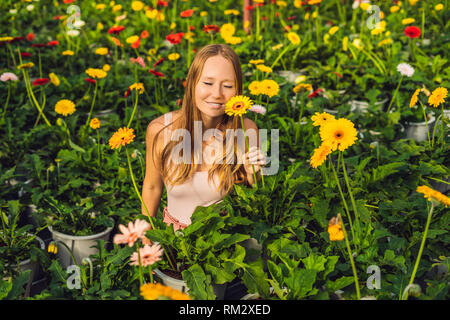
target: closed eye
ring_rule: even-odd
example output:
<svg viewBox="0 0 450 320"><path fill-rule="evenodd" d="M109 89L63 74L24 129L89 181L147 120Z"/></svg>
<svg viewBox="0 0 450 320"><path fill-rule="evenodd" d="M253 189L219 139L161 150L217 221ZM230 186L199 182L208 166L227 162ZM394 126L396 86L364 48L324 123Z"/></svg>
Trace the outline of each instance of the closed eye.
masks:
<svg viewBox="0 0 450 320"><path fill-rule="evenodd" d="M206 82L202 82L206 85L212 85L212 83Z"/></svg>

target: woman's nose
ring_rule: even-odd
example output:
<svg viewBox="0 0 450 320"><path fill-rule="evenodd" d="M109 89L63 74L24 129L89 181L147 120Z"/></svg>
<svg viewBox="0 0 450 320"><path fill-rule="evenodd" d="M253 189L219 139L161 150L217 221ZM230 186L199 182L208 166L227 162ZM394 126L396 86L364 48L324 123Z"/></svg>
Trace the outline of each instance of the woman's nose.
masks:
<svg viewBox="0 0 450 320"><path fill-rule="evenodd" d="M222 86L219 84L215 84L212 89L213 91L212 93L214 97L222 97Z"/></svg>

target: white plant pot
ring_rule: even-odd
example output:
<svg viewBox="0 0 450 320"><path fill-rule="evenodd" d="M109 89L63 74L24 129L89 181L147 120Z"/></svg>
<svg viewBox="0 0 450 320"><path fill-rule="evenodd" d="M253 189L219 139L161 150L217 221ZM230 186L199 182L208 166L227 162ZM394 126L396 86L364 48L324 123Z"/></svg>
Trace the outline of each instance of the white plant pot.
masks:
<svg viewBox="0 0 450 320"><path fill-rule="evenodd" d="M158 269L154 269L153 271L154 271L156 275L160 280L163 285L170 287L173 289L180 291L180 292L188 294L189 289L187 286L186 282L183 280L176 279L167 275ZM224 300L226 288L227 288L227 283L219 285L217 284L213 284L212 287L217 300Z"/></svg>
<svg viewBox="0 0 450 320"><path fill-rule="evenodd" d="M27 260L20 261L19 264L18 268L20 268L20 272L24 272L28 270L30 270L31 271L29 280L26 287L24 296L29 297L32 284L36 275L38 272L39 268L39 264L35 261L31 261L31 259L25 259ZM35 235L35 238L38 242L41 250L45 250L45 244L43 240L39 237Z"/></svg>
<svg viewBox="0 0 450 320"><path fill-rule="evenodd" d="M434 126L435 120L434 116L431 115L430 118L427 123L425 122L411 122L407 124L406 129L406 138L410 138L416 141L416 142L420 142L428 140L427 125L428 122L428 130L431 138Z"/></svg>
<svg viewBox="0 0 450 320"><path fill-rule="evenodd" d="M49 225L49 230L52 236L53 240L57 240L65 243L71 250L75 259L77 264L81 264L83 258L88 257L99 252L95 246L97 245L97 240L108 240L113 227L109 227L104 231L100 233L92 235L86 236L79 236L69 235L56 231ZM74 263L70 254L67 249L62 245L58 247L58 251L57 255L60 262L63 268L66 268Z"/></svg>
<svg viewBox="0 0 450 320"><path fill-rule="evenodd" d="M355 112L356 111L360 113L366 113L368 108L369 108L369 102L365 101L353 100L349 102L351 106L351 112ZM383 109L385 105L389 100L390 99L386 98L382 100L375 103L374 106L378 109Z"/></svg>

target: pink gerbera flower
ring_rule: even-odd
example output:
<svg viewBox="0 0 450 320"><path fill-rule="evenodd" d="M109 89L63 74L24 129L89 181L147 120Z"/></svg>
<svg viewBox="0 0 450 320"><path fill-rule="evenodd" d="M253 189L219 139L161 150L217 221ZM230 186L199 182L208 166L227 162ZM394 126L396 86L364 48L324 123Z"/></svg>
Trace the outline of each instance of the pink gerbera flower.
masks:
<svg viewBox="0 0 450 320"><path fill-rule="evenodd" d="M134 224L129 221L128 228L121 224L120 223L119 228L122 234L115 234L113 241L115 244L128 244L131 248L137 240L145 237L145 231L150 230L150 224L143 220L137 219Z"/></svg>
<svg viewBox="0 0 450 320"><path fill-rule="evenodd" d="M138 63L140 65L144 68L146 67L144 60L142 57L139 57L135 58L130 58L130 61L134 63Z"/></svg>
<svg viewBox="0 0 450 320"><path fill-rule="evenodd" d="M151 265L160 260L162 255L163 251L160 245L158 244L154 244L150 246L150 245L146 244L144 247L139 249L139 256L137 252L134 252L130 258L131 262L130 265L134 265L138 267L139 263L138 259L140 255L140 262L141 266L145 267Z"/></svg>

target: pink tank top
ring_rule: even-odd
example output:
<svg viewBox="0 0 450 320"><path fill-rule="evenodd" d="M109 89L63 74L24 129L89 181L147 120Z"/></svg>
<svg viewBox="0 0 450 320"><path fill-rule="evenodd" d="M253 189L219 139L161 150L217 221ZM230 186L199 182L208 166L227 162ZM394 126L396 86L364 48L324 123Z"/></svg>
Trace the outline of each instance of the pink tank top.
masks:
<svg viewBox="0 0 450 320"><path fill-rule="evenodd" d="M208 179L208 171L196 171L192 178L184 182L186 183L175 185L165 185L167 192L168 211L171 216L180 222L189 225L191 222L191 216L197 206L201 206L206 207L222 200L226 194L216 190L219 185L219 180L217 175L214 176L213 183ZM165 125L171 123L171 113L165 115Z"/></svg>

